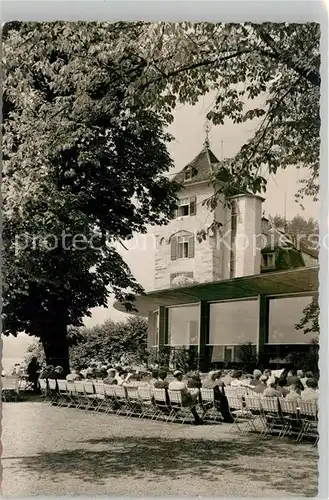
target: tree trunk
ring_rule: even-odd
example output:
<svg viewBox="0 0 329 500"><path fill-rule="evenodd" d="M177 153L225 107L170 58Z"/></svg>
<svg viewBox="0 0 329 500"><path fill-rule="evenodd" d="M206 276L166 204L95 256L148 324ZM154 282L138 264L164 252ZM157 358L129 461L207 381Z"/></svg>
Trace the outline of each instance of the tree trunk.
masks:
<svg viewBox="0 0 329 500"><path fill-rule="evenodd" d="M52 327L48 329L47 334L42 340L43 347L45 352L46 360L47 365L61 366L63 369L66 376L70 371L69 362L69 351L67 335L67 326L59 323L52 325Z"/></svg>

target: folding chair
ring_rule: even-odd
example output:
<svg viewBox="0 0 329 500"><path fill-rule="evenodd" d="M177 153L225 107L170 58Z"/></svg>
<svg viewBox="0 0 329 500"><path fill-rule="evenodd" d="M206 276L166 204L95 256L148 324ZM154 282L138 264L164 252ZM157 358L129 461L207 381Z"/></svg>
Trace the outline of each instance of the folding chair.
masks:
<svg viewBox="0 0 329 500"><path fill-rule="evenodd" d="M138 386L137 386L129 385L131 386L126 386L126 393L129 406L131 411L130 416L136 416L140 417L142 413L142 405L143 403L139 397Z"/></svg>
<svg viewBox="0 0 329 500"><path fill-rule="evenodd" d="M235 389L236 393L236 396L241 397L243 397L247 395L248 393L248 389L247 387L243 387L239 386Z"/></svg>
<svg viewBox="0 0 329 500"><path fill-rule="evenodd" d="M84 382L82 381L74 381L75 394L76 408L80 409L85 408L85 406L87 402L85 395Z"/></svg>
<svg viewBox="0 0 329 500"><path fill-rule="evenodd" d="M86 402L86 407L83 409L87 410L92 409L94 413L98 405L98 401L95 393L95 389L94 384L92 380L88 381L84 381L83 383L84 389L84 395Z"/></svg>
<svg viewBox="0 0 329 500"><path fill-rule="evenodd" d="M253 426L253 430L261 432L266 428L266 422L264 421L261 402L261 396L246 395L244 396L245 408L248 413L249 413L250 417L250 422ZM260 423L260 430L258 426L257 428L256 422Z"/></svg>
<svg viewBox="0 0 329 500"><path fill-rule="evenodd" d="M300 400L298 406L299 413L301 424L301 430L298 436L296 441L299 442L305 437L315 438L314 446L318 443L319 438L318 427L318 406L316 401L306 401Z"/></svg>
<svg viewBox="0 0 329 500"><path fill-rule="evenodd" d="M201 401L201 407L203 411L203 420L209 420L213 422L217 422L221 420L216 406L215 394L213 389L202 388L200 389Z"/></svg>
<svg viewBox="0 0 329 500"><path fill-rule="evenodd" d="M67 406L70 407L78 407L79 403L78 398L79 400L78 395L76 391L75 385L73 381L66 381L67 391Z"/></svg>
<svg viewBox="0 0 329 500"><path fill-rule="evenodd" d="M130 417L132 412L131 410L131 406L130 406L125 387L119 386L114 386L114 392L119 406L117 412L118 416L119 415L123 414L129 417Z"/></svg>
<svg viewBox="0 0 329 500"><path fill-rule="evenodd" d="M48 379L48 386L49 390L50 402L52 404L58 404L59 398L59 396L57 382L55 379Z"/></svg>
<svg viewBox="0 0 329 500"><path fill-rule="evenodd" d="M110 385L104 384L104 393L106 405L106 409L105 412L108 413L112 412L117 413L120 406L117 400L117 398L115 392L115 385Z"/></svg>
<svg viewBox="0 0 329 500"><path fill-rule="evenodd" d="M95 411L99 411L103 408L107 409L107 403L106 399L104 383L102 382L96 382L94 383L95 395L95 403L97 400L97 403Z"/></svg>
<svg viewBox="0 0 329 500"><path fill-rule="evenodd" d="M58 404L59 406L63 406L68 404L69 397L68 396L67 384L66 380L57 380L58 396L59 394Z"/></svg>
<svg viewBox="0 0 329 500"><path fill-rule="evenodd" d="M28 380L28 376L24 375L23 375L19 377L18 382L18 387L19 391L33 391L34 389L34 383Z"/></svg>
<svg viewBox="0 0 329 500"><path fill-rule="evenodd" d="M279 398L279 406L281 410L281 413L284 423L280 437L284 437L288 434L290 436L293 434L299 435L301 426L298 410L298 405L296 401L291 401L284 398Z"/></svg>
<svg viewBox="0 0 329 500"><path fill-rule="evenodd" d="M168 390L168 392L170 403L172 408L175 413L175 417L178 418L180 417L182 420L180 425L182 426L189 417L190 419L192 415L191 410L191 406L192 405L188 406L183 405L183 403L181 391L177 390Z"/></svg>
<svg viewBox="0 0 329 500"><path fill-rule="evenodd" d="M151 398L150 388L146 386L141 386L143 387L138 387L138 392L139 398L142 403L142 410L138 418L142 418L149 417L152 419L154 418L156 414L156 410L152 402L152 396Z"/></svg>
<svg viewBox="0 0 329 500"><path fill-rule="evenodd" d="M244 403L242 396L232 395L226 395L230 412L232 417L234 421L235 426L231 426L230 432L234 432L233 431L235 427L241 432L247 431L249 427L253 430L252 424L250 422L250 416L245 408ZM241 422L246 424L244 427L239 425ZM239 416L243 421L238 423Z"/></svg>
<svg viewBox="0 0 329 500"><path fill-rule="evenodd" d="M276 431L280 437L282 432L285 427L285 422L281 414L278 398L276 397L262 397L261 400L262 410L265 423L265 427L261 435L265 437L267 435Z"/></svg>
<svg viewBox="0 0 329 500"><path fill-rule="evenodd" d="M50 400L49 394L48 383L47 379L39 379L39 383L41 392L43 397L43 403L45 403Z"/></svg>
<svg viewBox="0 0 329 500"><path fill-rule="evenodd" d="M225 387L225 394L228 398L229 396L236 397L237 395L237 389L238 388L234 387L228 386L230 387Z"/></svg>
<svg viewBox="0 0 329 500"><path fill-rule="evenodd" d="M166 390L161 388L152 388L152 400L154 405L155 411L154 419L158 420L160 418L164 418L167 423L169 420L174 421L176 417L176 413L169 400L168 395Z"/></svg>

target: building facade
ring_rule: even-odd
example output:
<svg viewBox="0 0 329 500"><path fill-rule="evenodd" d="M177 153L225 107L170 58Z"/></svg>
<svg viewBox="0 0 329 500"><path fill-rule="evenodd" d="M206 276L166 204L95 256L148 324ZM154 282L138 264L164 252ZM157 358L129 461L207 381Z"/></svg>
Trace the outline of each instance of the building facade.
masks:
<svg viewBox="0 0 329 500"><path fill-rule="evenodd" d="M175 217L167 226L158 228L156 232L156 245L154 282L154 291L136 299L136 306L140 315L148 317L148 339L149 349L155 352L165 349L186 349L199 359L199 369L207 369L214 364L238 364L242 344L249 343L261 362L266 365L282 360L296 348L301 352L308 348L313 338L296 329L305 309L317 294L317 255L313 250L297 248L283 230L271 227L268 220L262 216L263 197L246 193L239 194L227 200L221 198L214 209L209 209L209 203L216 191L214 176L221 165L206 143L200 154L177 175L175 180L182 184ZM116 304L116 309L123 310L121 304Z"/></svg>

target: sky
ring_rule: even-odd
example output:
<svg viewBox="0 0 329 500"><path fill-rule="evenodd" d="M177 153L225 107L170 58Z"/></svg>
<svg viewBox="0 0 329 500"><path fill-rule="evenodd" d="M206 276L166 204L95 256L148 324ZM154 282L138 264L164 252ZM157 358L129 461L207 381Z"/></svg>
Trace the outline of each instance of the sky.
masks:
<svg viewBox="0 0 329 500"><path fill-rule="evenodd" d="M179 106L174 113L174 120L168 131L176 138L169 145L169 150L175 164L174 173L182 169L201 151L205 138L206 115L213 101L213 96L207 95L201 99L196 106ZM274 176L268 179L267 191L264 197L263 209L266 215L286 214L288 220L299 214L307 218L311 217L318 219L319 204L314 202L310 199L303 200L304 210L294 201L294 195L298 188L298 181L302 177L300 172L290 166L288 170L281 170ZM148 291L152 291L154 284L154 250L151 244L152 234L144 235L139 235L127 244L128 251L121 249L121 253L138 282ZM210 148L219 160L234 156L246 140L252 135L257 123L251 122L240 124L234 124L229 121L222 126L211 126L209 133ZM20 359L24 357L31 339L22 333L18 338L8 337L3 337L3 363L5 370L9 370L15 359ZM128 316L112 308L113 300L109 300L108 308L97 308L93 310L91 318L85 318L84 324L89 327L102 323L108 319L123 320Z"/></svg>

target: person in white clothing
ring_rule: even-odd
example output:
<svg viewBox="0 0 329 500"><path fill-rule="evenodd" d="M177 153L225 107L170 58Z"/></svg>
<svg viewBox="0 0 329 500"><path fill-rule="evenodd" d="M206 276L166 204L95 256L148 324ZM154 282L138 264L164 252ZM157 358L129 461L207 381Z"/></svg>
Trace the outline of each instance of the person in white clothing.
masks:
<svg viewBox="0 0 329 500"><path fill-rule="evenodd" d="M243 375L242 371L238 370L236 371L235 371L233 375L233 379L231 382L231 387L249 387L250 385L249 381L243 380Z"/></svg>

